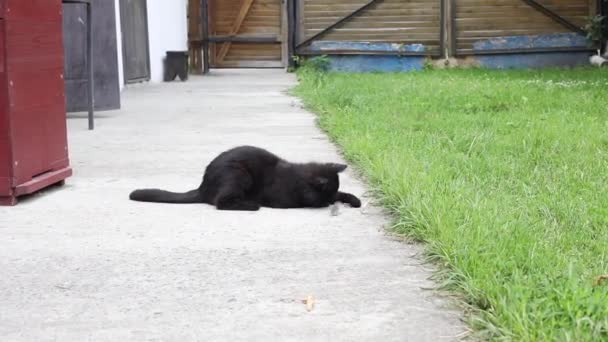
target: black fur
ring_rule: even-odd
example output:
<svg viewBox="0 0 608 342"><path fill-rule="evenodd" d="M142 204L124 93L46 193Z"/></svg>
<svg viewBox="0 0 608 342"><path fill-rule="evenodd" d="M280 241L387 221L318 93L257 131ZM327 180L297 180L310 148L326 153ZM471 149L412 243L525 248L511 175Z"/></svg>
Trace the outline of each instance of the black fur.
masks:
<svg viewBox="0 0 608 342"><path fill-rule="evenodd" d="M156 189L136 190L130 194L130 199L136 201L166 203L205 203L210 204L221 210L238 210L255 211L261 207L282 208L317 208L326 207L338 201L357 208L361 206L360 200L352 194L339 192L339 174L346 169L347 165L331 163L324 164L318 163L296 164L288 162L263 149L249 146L242 146L224 152L211 162L206 169L201 186L197 189L184 193L174 193Z"/></svg>

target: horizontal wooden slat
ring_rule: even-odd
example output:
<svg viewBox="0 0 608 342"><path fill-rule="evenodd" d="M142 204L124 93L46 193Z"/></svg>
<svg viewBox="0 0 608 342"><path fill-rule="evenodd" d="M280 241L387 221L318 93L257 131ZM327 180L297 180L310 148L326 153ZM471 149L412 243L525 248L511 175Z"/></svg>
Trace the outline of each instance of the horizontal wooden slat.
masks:
<svg viewBox="0 0 608 342"><path fill-rule="evenodd" d="M428 50L438 52L440 43L441 0L385 0L379 2L323 36L318 40L353 42L384 42L408 44L424 44ZM301 41L313 36L368 3L370 0L336 0L331 2L324 0L304 0L302 17L303 21L303 29Z"/></svg>
<svg viewBox="0 0 608 342"><path fill-rule="evenodd" d="M512 36L537 35L572 32L563 26L520 0L456 0L455 19L457 50L462 51L471 51L474 43L478 41L499 37ZM537 1L559 15L578 26L584 26L586 18L592 13L593 8L592 1L586 0L539 0Z"/></svg>

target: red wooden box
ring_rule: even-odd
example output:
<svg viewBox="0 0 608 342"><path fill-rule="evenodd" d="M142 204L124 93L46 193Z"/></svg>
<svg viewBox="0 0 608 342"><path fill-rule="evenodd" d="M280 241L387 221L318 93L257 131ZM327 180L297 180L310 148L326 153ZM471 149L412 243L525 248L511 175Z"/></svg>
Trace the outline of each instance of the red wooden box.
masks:
<svg viewBox="0 0 608 342"><path fill-rule="evenodd" d="M62 32L62 0L0 0L0 205L14 205L18 196L32 193L53 184L61 182L72 174L68 158L63 70L64 66L64 56Z"/></svg>

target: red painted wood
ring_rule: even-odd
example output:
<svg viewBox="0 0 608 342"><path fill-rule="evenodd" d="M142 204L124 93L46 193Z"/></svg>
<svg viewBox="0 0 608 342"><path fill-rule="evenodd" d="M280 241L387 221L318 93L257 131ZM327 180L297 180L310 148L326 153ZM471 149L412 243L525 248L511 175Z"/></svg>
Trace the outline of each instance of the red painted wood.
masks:
<svg viewBox="0 0 608 342"><path fill-rule="evenodd" d="M0 20L0 202L14 204L12 197L27 194L64 180L71 175L68 158L63 69L63 51L61 0L0 0Z"/></svg>
<svg viewBox="0 0 608 342"><path fill-rule="evenodd" d="M19 196L33 193L54 184L60 183L66 178L72 175L72 171L69 167L52 172L46 173L37 177L26 183L20 185L16 187L14 195L18 197Z"/></svg>
<svg viewBox="0 0 608 342"><path fill-rule="evenodd" d="M0 19L0 196L7 196L12 195L12 158L10 140L9 118L8 111L8 99L5 60L5 20ZM0 9L2 5L2 0L0 0Z"/></svg>
<svg viewBox="0 0 608 342"><path fill-rule="evenodd" d="M0 196L0 206L13 206L17 204L17 198L14 196L5 196L7 197Z"/></svg>
<svg viewBox="0 0 608 342"><path fill-rule="evenodd" d="M13 183L11 178L5 177L0 177L0 197L3 196L8 196L12 195L14 191L13 190L12 185Z"/></svg>
<svg viewBox="0 0 608 342"><path fill-rule="evenodd" d="M58 17L61 21L62 9L62 2L54 0L4 0L4 17L13 20L25 19L30 20L57 20Z"/></svg>
<svg viewBox="0 0 608 342"><path fill-rule="evenodd" d="M61 19L52 21L23 20L25 19L13 20L7 17L6 22L6 35L7 67L10 69L18 66L22 67L29 66L31 70L31 63L41 63L45 66L57 66L62 67L63 57L64 52L63 48L62 31L57 32L57 27L62 27L62 23Z"/></svg>

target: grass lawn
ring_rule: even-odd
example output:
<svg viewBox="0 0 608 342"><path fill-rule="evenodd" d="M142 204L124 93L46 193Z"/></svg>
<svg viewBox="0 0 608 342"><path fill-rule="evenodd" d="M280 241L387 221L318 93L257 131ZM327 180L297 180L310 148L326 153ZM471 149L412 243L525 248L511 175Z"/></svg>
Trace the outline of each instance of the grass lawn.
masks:
<svg viewBox="0 0 608 342"><path fill-rule="evenodd" d="M394 213L396 230L426 243L429 258L441 266L437 278L444 288L459 294L471 310L470 323L481 338L496 340L539 341L608 341L608 281L597 284L598 277L608 273L608 70L589 69L532 71L440 70L398 74L323 74L304 67L298 73L301 83L295 91L310 109L318 113L320 124L343 149L345 154L367 177L385 206Z"/></svg>

